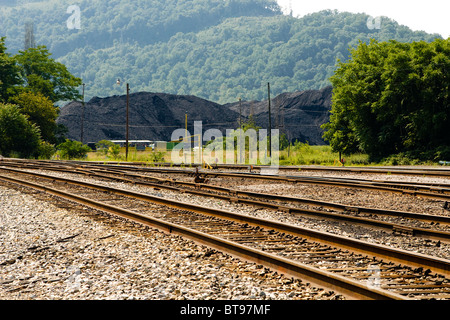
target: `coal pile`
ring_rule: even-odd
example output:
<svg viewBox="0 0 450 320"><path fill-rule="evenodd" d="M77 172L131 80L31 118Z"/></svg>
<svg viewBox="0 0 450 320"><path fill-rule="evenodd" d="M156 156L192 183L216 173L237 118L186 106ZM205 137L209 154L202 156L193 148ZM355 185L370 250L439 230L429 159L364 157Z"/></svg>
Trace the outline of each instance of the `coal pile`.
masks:
<svg viewBox="0 0 450 320"><path fill-rule="evenodd" d="M203 132L209 129L219 129L225 135L227 129L238 129L240 113L244 122L252 113L257 125L265 129L269 128L267 101L243 101L240 105L238 102L231 104L221 105L198 97L185 95L174 95L162 93L139 92L129 94L129 140L138 140L171 141L174 130L185 128L185 119L187 114L189 134L194 134L194 121L202 121ZM279 129L292 141L298 140L312 144L323 144L321 125L329 121L329 111L331 107L331 86L324 89L284 93L271 100L272 129ZM126 136L126 95L102 98L96 97L85 103L84 111L83 142L96 142L104 139L111 140L124 140ZM82 102L74 101L61 108L61 112L57 122L64 125L68 128L68 139L81 140Z"/></svg>

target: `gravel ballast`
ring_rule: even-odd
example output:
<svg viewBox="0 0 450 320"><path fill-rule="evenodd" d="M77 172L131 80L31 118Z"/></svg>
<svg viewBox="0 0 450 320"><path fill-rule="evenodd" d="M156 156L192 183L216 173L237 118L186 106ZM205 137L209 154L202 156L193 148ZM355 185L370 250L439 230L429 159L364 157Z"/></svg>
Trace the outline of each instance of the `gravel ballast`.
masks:
<svg viewBox="0 0 450 320"><path fill-rule="evenodd" d="M0 299L105 299L110 300L143 299L161 300L176 299L217 299L288 300L292 299L315 300L344 299L340 296L301 281L285 277L260 266L243 262L176 236L122 221L111 222L108 217L80 207L72 210L68 204L49 203L17 188L0 186L0 295ZM396 236L389 232L372 230L347 223L340 223L299 216L289 216L282 212L259 209L220 200L114 182L100 181L82 176L42 171L42 173L85 181L183 201L316 229L398 248L449 259L450 251L448 245L414 237ZM241 183L234 188L270 193L275 193L359 205L447 215L440 202L381 192L316 186L290 185L256 183ZM225 185L233 182L223 179ZM213 183L220 183L221 179L216 179Z"/></svg>
<svg viewBox="0 0 450 320"><path fill-rule="evenodd" d="M207 299L244 300L288 300L292 299L315 300L342 299L342 297L298 280L288 278L255 264L246 263L177 236L169 235L156 230L142 227L128 222L113 220L82 208L71 209L36 199L31 195L0 185L0 300L6 300L57 299L70 300L125 300L129 299L150 300L188 299L197 300Z"/></svg>

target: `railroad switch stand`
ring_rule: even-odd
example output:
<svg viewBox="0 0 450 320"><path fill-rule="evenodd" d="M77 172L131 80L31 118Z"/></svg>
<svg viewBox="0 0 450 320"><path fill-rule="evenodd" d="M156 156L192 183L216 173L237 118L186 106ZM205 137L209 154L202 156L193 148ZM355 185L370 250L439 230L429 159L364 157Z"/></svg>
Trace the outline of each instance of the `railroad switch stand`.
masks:
<svg viewBox="0 0 450 320"><path fill-rule="evenodd" d="M194 182L197 183L205 183L209 181L203 177L202 176L199 172L197 166L194 178Z"/></svg>

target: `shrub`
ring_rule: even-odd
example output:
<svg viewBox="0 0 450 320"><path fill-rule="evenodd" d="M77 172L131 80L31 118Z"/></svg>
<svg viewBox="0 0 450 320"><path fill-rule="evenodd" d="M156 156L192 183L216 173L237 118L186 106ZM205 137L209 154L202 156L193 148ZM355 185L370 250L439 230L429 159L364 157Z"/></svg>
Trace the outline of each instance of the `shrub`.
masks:
<svg viewBox="0 0 450 320"><path fill-rule="evenodd" d="M153 162L164 162L165 153L163 152L153 152L150 154L150 158L149 160Z"/></svg>
<svg viewBox="0 0 450 320"><path fill-rule="evenodd" d="M16 105L8 104L0 104L0 154L7 157L23 157L27 158L39 156L39 146L41 142L40 130L36 125L29 122L26 116L22 114Z"/></svg>
<svg viewBox="0 0 450 320"><path fill-rule="evenodd" d="M110 157L114 159L118 159L119 158L120 150L120 146L108 140L102 140L96 143L97 152L99 152L105 156Z"/></svg>
<svg viewBox="0 0 450 320"><path fill-rule="evenodd" d="M87 153L92 150L86 145L83 145L82 143L78 141L74 141L67 139L66 138L66 142L62 143L63 144L58 145L59 155L62 159L70 160L75 159L79 159L87 157Z"/></svg>
<svg viewBox="0 0 450 320"><path fill-rule="evenodd" d="M38 146L39 159L51 159L53 155L54 155L56 150L54 145L49 143L45 141L40 141L39 148Z"/></svg>

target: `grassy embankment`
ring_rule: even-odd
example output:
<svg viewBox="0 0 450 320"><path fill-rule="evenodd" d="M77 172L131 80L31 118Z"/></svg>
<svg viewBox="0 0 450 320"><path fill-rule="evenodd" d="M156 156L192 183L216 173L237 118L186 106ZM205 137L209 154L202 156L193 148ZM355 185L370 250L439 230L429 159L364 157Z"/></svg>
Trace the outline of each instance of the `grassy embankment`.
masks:
<svg viewBox="0 0 450 320"><path fill-rule="evenodd" d="M312 165L335 166L340 166L339 159L339 154L332 151L330 146L311 146L307 144L298 143L280 151L279 156L279 165ZM378 162L371 162L368 155L364 154L354 154L350 155L341 155L345 162L345 166L361 166L394 165L439 165L431 161L424 162L408 158L402 155L393 156ZM160 162L171 162L171 155L170 151L166 152L138 151L134 148L129 148L128 161L135 162L146 162L150 165ZM125 152L123 147L120 153L117 157L109 157L100 153L90 152L85 160L92 161L125 161Z"/></svg>

